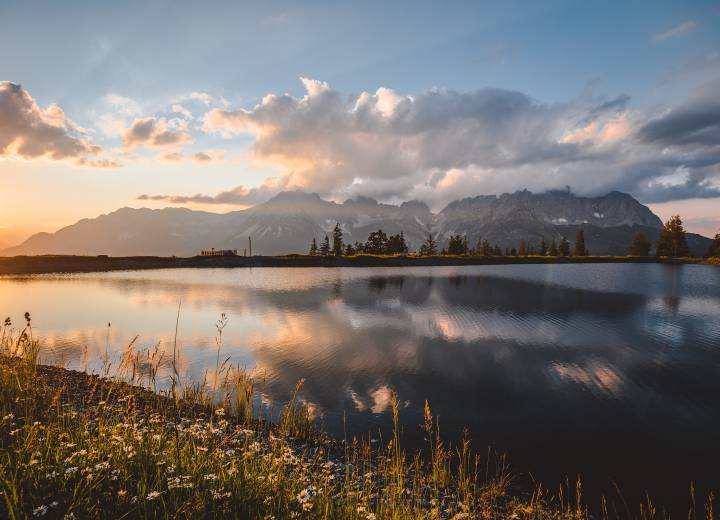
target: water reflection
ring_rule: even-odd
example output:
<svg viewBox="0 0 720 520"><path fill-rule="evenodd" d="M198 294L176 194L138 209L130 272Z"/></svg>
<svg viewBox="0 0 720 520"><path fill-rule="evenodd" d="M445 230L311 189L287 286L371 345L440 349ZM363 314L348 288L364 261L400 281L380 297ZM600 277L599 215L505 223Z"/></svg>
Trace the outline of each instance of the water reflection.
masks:
<svg viewBox="0 0 720 520"><path fill-rule="evenodd" d="M544 479L582 472L590 482L606 484L611 477L629 487L642 481L668 498L673 490L684 496L689 478L711 481L720 457L714 438L720 427L720 277L716 269L697 266L596 265L394 269L268 269L135 272L0 280L0 312L17 316L30 309L47 343L46 356L76 368L98 363L107 345L116 358L137 333L140 347L171 349L177 303L182 302L180 333L181 369L185 379L198 379L215 364L214 323L221 311L229 315L224 354L261 374L263 403L284 403L299 378L305 378L304 396L331 432L367 433L387 428L390 392L397 390L405 406L402 414L407 441L419 443L423 404L427 398L449 437L457 439L467 427L477 446L491 445L511 453L516 466ZM159 372L160 384L167 383L168 369Z"/></svg>

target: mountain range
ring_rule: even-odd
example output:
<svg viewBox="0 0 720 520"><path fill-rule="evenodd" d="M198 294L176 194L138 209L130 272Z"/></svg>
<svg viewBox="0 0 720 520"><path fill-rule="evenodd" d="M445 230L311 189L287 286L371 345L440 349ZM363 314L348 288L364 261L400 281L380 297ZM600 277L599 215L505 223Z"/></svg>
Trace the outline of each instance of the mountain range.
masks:
<svg viewBox="0 0 720 520"><path fill-rule="evenodd" d="M418 201L410 201L397 205L379 203L371 198L359 197L340 203L324 200L319 195L296 191L282 192L266 202L244 210L220 214L182 208L148 209L123 208L96 218L85 219L52 233L37 233L19 245L0 251L1 255L69 254L127 256L141 255L194 256L204 249L237 249L241 254L248 244L248 237L252 237L253 254L270 255L307 252L312 238L322 240L326 234L330 235L337 221L341 224L346 242L365 241L370 232L380 229L389 234L403 232L411 250L415 250L431 233L442 248L452 234L465 234L471 247L481 238L505 248L518 247L521 240L537 246L542 236L548 242L566 237L572 242L578 229L584 229L586 244L591 254L627 254L628 245L637 232L641 231L652 241L656 240L663 226L662 220L630 195L615 191L599 197L581 197L565 191L553 191L537 194L524 190L498 196L480 196L453 201L438 213L433 213L427 205ZM711 239L694 234L687 234L691 254L704 255Z"/></svg>

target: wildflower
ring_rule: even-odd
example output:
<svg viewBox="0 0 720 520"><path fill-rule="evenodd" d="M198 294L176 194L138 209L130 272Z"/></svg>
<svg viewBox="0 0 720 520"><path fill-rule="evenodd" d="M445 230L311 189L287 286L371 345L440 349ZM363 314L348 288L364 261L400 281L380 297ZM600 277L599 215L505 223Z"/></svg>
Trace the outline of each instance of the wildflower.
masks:
<svg viewBox="0 0 720 520"><path fill-rule="evenodd" d="M48 507L44 505L42 505L33 509L33 516L43 516L47 513L48 509Z"/></svg>
<svg viewBox="0 0 720 520"><path fill-rule="evenodd" d="M65 473L66 477L68 475L71 475L77 472L79 468L77 466L73 466L66 469L64 473Z"/></svg>
<svg viewBox="0 0 720 520"><path fill-rule="evenodd" d="M127 491L123 489L119 489L117 493L118 497L122 498L126 496L127 492Z"/></svg>
<svg viewBox="0 0 720 520"><path fill-rule="evenodd" d="M159 497L161 494L160 492L156 491L151 491L146 497L146 498L148 501L152 501Z"/></svg>
<svg viewBox="0 0 720 520"><path fill-rule="evenodd" d="M10 413L11 414L8 414L3 417L3 421L10 421L15 418L14 414Z"/></svg>
<svg viewBox="0 0 720 520"><path fill-rule="evenodd" d="M209 481L213 481L217 479L217 476L214 474L208 474L204 476L204 480Z"/></svg>
<svg viewBox="0 0 720 520"><path fill-rule="evenodd" d="M9 432L10 436L14 436L17 433L21 431L21 428L20 428L13 430Z"/></svg>
<svg viewBox="0 0 720 520"><path fill-rule="evenodd" d="M225 415L225 411L224 408L219 408L215 410L215 414L220 417L222 417Z"/></svg>
<svg viewBox="0 0 720 520"><path fill-rule="evenodd" d="M75 512L68 512L70 513L66 513L63 518L65 520L77 520L77 518L74 513Z"/></svg>
<svg viewBox="0 0 720 520"><path fill-rule="evenodd" d="M375 513L370 512L365 516L366 520L376 520L376 516Z"/></svg>

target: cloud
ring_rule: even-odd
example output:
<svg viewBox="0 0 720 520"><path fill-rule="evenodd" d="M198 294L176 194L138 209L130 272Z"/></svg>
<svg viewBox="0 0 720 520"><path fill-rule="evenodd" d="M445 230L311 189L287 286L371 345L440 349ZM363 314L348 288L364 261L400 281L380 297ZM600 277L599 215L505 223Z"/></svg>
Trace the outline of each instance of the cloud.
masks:
<svg viewBox="0 0 720 520"><path fill-rule="evenodd" d="M276 167L286 189L301 189L336 198L363 195L394 202L417 197L437 209L454 198L479 194L500 193L523 188L539 191L569 187L581 195L595 195L618 189L652 202L681 197L716 197L720 188L720 138L713 84L695 91L683 104L650 114L630 107L630 97L622 94L610 99L584 96L564 103L545 104L520 92L490 88L466 92L435 89L415 95L402 94L388 88L345 96L323 81L301 78L306 94L302 96L267 94L253 109L211 109L202 120L205 131L229 138L243 133L255 136L249 158L259 165ZM686 172L680 177L672 177L678 171Z"/></svg>
<svg viewBox="0 0 720 520"><path fill-rule="evenodd" d="M720 101L712 98L688 104L671 110L659 118L649 121L639 129L638 134L641 139L646 142L655 142L669 146L690 145L694 144L701 145L720 145Z"/></svg>
<svg viewBox="0 0 720 520"><path fill-rule="evenodd" d="M238 186L230 190L220 192L216 195L196 194L187 196L185 195L155 195L143 194L137 197L137 200L150 201L160 201L175 204L201 204L214 205L219 204L247 206L257 204L266 201L280 191L280 187L269 184L265 184L255 188L247 188L243 186Z"/></svg>
<svg viewBox="0 0 720 520"><path fill-rule="evenodd" d="M657 42L661 42L671 38L679 37L684 36L692 32L697 28L698 24L694 20L690 20L684 22L665 31L660 33L656 33L652 38Z"/></svg>
<svg viewBox="0 0 720 520"><path fill-rule="evenodd" d="M193 117L192 112L180 104L175 103L177 104L172 104L171 108L174 113L178 113L184 116L185 118L190 119Z"/></svg>
<svg viewBox="0 0 720 520"><path fill-rule="evenodd" d="M166 120L165 118L146 117L135 119L129 128L127 128L123 134L123 141L125 146L129 148L142 145L157 148L180 145L191 142L192 138L187 132L187 124L185 120L177 119Z"/></svg>
<svg viewBox="0 0 720 520"><path fill-rule="evenodd" d="M110 160L92 160L87 156L96 156L102 152L101 147L93 144L87 139L85 130L69 119L58 105L51 105L46 109L41 108L27 91L17 84L6 81L0 81L0 156L12 156L30 159L45 157L55 160L73 160L76 164L97 167L112 167L117 165Z"/></svg>
<svg viewBox="0 0 720 520"><path fill-rule="evenodd" d="M193 160L200 163L205 162L209 162L213 160L211 156L208 154L204 152L198 152L193 155Z"/></svg>

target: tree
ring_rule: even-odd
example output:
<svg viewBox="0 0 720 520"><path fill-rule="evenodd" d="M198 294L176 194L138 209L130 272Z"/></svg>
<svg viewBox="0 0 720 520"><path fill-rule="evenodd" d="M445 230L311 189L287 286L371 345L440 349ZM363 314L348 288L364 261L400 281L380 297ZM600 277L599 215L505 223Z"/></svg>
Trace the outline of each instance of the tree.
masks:
<svg viewBox="0 0 720 520"><path fill-rule="evenodd" d="M587 254L585 245L584 232L582 228L577 231L576 235L574 251L572 256L586 256Z"/></svg>
<svg viewBox="0 0 720 520"><path fill-rule="evenodd" d="M333 255L337 256L341 256L343 253L343 235L342 230L338 222L336 222L336 226L334 227L333 234L333 240L332 251Z"/></svg>
<svg viewBox="0 0 720 520"><path fill-rule="evenodd" d="M517 251L514 247L512 248L511 248L509 253L511 257L512 256L517 256Z"/></svg>
<svg viewBox="0 0 720 520"><path fill-rule="evenodd" d="M482 240L478 249L478 254L482 255L483 256L492 256L493 252L491 247L488 241L486 240Z"/></svg>
<svg viewBox="0 0 720 520"><path fill-rule="evenodd" d="M717 233L714 238L712 243L708 251L708 252L707 256L712 257L720 257L720 233Z"/></svg>
<svg viewBox="0 0 720 520"><path fill-rule="evenodd" d="M372 232L370 234L364 248L364 252L372 254L383 254L386 252L388 239L386 234L380 229L378 231Z"/></svg>
<svg viewBox="0 0 720 520"><path fill-rule="evenodd" d="M527 254L526 244L524 240L525 239L521 240L518 252L519 257L520 256L526 256Z"/></svg>
<svg viewBox="0 0 720 520"><path fill-rule="evenodd" d="M365 252L365 244L359 241L356 241L354 245L355 254L360 254L364 252Z"/></svg>
<svg viewBox="0 0 720 520"><path fill-rule="evenodd" d="M327 235L325 235L325 237L320 248L320 254L324 256L328 256L330 253L330 246L329 239Z"/></svg>
<svg viewBox="0 0 720 520"><path fill-rule="evenodd" d="M570 244L568 240L564 237L562 237L562 238L559 245L559 252L560 256L566 257L570 256Z"/></svg>
<svg viewBox="0 0 720 520"><path fill-rule="evenodd" d="M309 254L315 257L318 253L318 248L316 239L313 237L310 247Z"/></svg>
<svg viewBox="0 0 720 520"><path fill-rule="evenodd" d="M638 232L633 239L630 245L629 251L629 255L634 256L645 257L649 256L650 250L652 246L649 240L645 236L642 232Z"/></svg>
<svg viewBox="0 0 720 520"><path fill-rule="evenodd" d="M458 233L457 235L451 235L449 240L447 249L447 253L451 255L463 255L467 253L467 239Z"/></svg>
<svg viewBox="0 0 720 520"><path fill-rule="evenodd" d="M656 255L659 257L680 257L689 256L689 252L686 239L686 233L683 227L682 221L679 215L674 215L666 222L663 230L657 242L656 249Z"/></svg>
<svg viewBox="0 0 720 520"><path fill-rule="evenodd" d="M493 248L492 254L495 256L503 256L503 253L500 247L496 244Z"/></svg>
<svg viewBox="0 0 720 520"><path fill-rule="evenodd" d="M390 236L387 241L386 252L389 254L404 254L408 253L408 247L405 241L404 237L404 233L401 231L399 234Z"/></svg>
<svg viewBox="0 0 720 520"><path fill-rule="evenodd" d="M552 241L548 252L549 256L558 256L558 248L555 239L552 240Z"/></svg>
<svg viewBox="0 0 720 520"><path fill-rule="evenodd" d="M437 254L437 245L433 238L432 234L429 234L426 240L421 246L419 250L419 256L432 256Z"/></svg>
<svg viewBox="0 0 720 520"><path fill-rule="evenodd" d="M345 255L347 256L351 256L356 254L355 248L354 248L352 244L347 244L345 247Z"/></svg>
<svg viewBox="0 0 720 520"><path fill-rule="evenodd" d="M543 236L541 236L541 239L539 249L539 254L542 256L546 256L548 253L548 248Z"/></svg>

